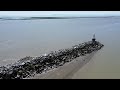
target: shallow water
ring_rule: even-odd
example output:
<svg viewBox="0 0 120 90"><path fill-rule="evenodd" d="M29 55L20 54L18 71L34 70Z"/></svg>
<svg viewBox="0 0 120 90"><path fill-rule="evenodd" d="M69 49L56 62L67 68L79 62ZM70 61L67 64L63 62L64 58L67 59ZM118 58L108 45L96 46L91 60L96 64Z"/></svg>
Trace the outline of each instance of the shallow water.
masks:
<svg viewBox="0 0 120 90"><path fill-rule="evenodd" d="M120 17L113 17L109 18L88 18L58 19L54 19L24 20L1 20L0 23L0 65L3 65L14 62L20 58L22 58L26 56L39 56L42 54L61 49L68 48L74 45L87 41L91 40L93 34L95 33L96 35L97 40L104 44L105 45L102 50L101 50L94 56L92 60L76 73L73 78L120 78L120 52L119 48L120 44L119 37L120 39L120 29L119 31L120 25Z"/></svg>

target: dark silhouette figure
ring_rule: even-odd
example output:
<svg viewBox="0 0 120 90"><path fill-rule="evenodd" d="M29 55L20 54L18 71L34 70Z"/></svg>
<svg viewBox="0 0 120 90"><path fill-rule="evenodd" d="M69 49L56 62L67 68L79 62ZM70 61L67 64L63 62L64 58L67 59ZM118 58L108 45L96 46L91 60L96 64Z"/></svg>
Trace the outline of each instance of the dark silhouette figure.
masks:
<svg viewBox="0 0 120 90"><path fill-rule="evenodd" d="M95 42L96 38L95 39L95 35L94 33L92 41Z"/></svg>

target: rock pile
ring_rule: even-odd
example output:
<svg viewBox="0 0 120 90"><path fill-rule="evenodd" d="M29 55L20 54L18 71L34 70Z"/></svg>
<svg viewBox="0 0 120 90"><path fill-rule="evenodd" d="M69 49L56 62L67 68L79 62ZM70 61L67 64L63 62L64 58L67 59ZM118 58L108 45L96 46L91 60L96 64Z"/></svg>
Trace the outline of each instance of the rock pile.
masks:
<svg viewBox="0 0 120 90"><path fill-rule="evenodd" d="M87 42L77 45L73 46L72 48L60 50L58 51L52 52L46 55L43 55L39 57L33 58L35 57L26 57L21 59L17 62L14 64L0 67L0 79L22 79L28 77L33 76L37 73L41 74L43 72L47 71L51 69L56 68L65 64L66 63L71 61L78 57L83 56L87 54L89 54L93 52L94 51L101 49L104 45L100 43L97 41L94 42L90 41L88 42Z"/></svg>

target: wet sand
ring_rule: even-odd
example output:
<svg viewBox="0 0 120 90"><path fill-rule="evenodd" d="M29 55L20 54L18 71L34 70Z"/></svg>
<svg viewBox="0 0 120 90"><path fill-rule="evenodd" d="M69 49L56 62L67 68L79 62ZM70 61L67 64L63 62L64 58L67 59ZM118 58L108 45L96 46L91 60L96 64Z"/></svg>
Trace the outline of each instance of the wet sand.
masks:
<svg viewBox="0 0 120 90"><path fill-rule="evenodd" d="M72 79L73 75L86 64L89 63L89 62L96 52L96 51L90 54L88 54L85 56L79 57L72 61L68 63L67 63L64 65L55 69L48 71L45 73L35 75L34 77L26 78L24 79Z"/></svg>

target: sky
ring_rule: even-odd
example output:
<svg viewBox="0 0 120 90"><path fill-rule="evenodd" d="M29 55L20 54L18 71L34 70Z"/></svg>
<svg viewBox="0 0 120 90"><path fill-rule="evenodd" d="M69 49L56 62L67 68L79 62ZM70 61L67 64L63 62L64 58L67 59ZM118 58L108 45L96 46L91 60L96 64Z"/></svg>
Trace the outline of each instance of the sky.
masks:
<svg viewBox="0 0 120 90"><path fill-rule="evenodd" d="M32 16L120 16L120 11L0 11L0 16L24 16L26 17L29 16L27 17Z"/></svg>

